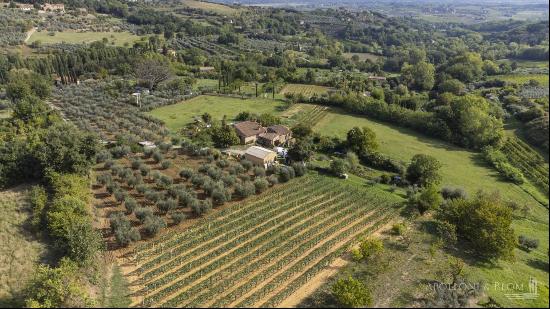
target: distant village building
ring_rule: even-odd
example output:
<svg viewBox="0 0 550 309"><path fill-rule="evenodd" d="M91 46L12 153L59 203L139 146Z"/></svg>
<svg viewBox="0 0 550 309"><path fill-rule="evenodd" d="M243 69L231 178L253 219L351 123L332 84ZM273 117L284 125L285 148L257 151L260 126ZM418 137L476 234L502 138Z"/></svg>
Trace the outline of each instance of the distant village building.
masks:
<svg viewBox="0 0 550 309"><path fill-rule="evenodd" d="M368 78L369 80L380 81L385 81L387 80L386 77L380 76L369 76Z"/></svg>
<svg viewBox="0 0 550 309"><path fill-rule="evenodd" d="M292 139L292 132L288 127L280 125L275 125L267 127L264 127L260 124L254 121L244 121L234 124L234 127L239 137L242 144L257 143L267 146L272 146L270 147L286 144Z"/></svg>
<svg viewBox="0 0 550 309"><path fill-rule="evenodd" d="M257 146L250 146L246 151L244 155L245 159L251 161L254 165L261 166L265 168L275 163L277 156L275 152L265 148Z"/></svg>
<svg viewBox="0 0 550 309"><path fill-rule="evenodd" d="M215 71L215 67L209 66L204 66L206 67L201 67L200 66L199 71L202 73Z"/></svg>
<svg viewBox="0 0 550 309"><path fill-rule="evenodd" d="M34 9L34 5L32 4L17 4L17 7L22 11L30 11Z"/></svg>
<svg viewBox="0 0 550 309"><path fill-rule="evenodd" d="M44 11L61 12L65 12L65 8L64 4L60 3L55 4L45 3L42 8Z"/></svg>

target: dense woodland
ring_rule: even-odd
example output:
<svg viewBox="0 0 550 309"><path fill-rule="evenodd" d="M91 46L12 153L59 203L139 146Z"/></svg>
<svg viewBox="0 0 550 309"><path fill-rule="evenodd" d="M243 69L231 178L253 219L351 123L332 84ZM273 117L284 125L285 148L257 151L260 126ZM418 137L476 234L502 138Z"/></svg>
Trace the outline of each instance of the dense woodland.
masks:
<svg viewBox="0 0 550 309"><path fill-rule="evenodd" d="M169 230L204 219L228 205L259 199L266 190L284 192L287 181L314 173L333 178L353 175L373 185L387 186L390 193L403 192L401 206L414 215L404 220L430 220L440 248L453 252L466 250L468 258L485 264L513 260L516 246L529 252L538 248L540 240L517 234L511 226L518 213L528 213L527 206L480 187L478 192L466 192L460 187L443 187L441 158L420 152L405 163L380 150L386 141L369 127L352 127L343 138L312 130L318 117L304 117L293 123L279 114L241 109L234 119L226 115L218 119L206 111L193 116L194 120L176 131L168 129L168 122L155 118L148 111L205 96L278 102L288 111L301 104L313 107L320 120L328 107L356 117L365 117L473 152L481 163L499 176L499 182L519 186L548 211L548 98L549 22L545 21L491 21L473 24L434 23L411 17L390 17L375 11L340 8L307 10L261 7L221 6L225 10L182 6L178 1L128 2L116 0L65 0L66 14L51 13L46 22L37 11L21 12L13 3L0 9L0 69L0 112L7 111L10 116L0 119L0 188L31 183L32 233L42 232L54 244L57 262L39 266L22 294L9 305L30 307L101 306L92 290L97 283L102 257L109 252L128 252L148 277L142 304L152 306L173 290L160 289L167 279L152 281L163 266L151 271L155 259L140 261L140 254L150 249L147 240L163 242ZM266 126L281 124L290 126L294 139L281 166L264 169L245 159L225 158L221 150L239 146L239 139L230 122L251 120ZM351 277L334 282L331 294L314 304L359 307L373 304L372 294L361 282ZM115 37L106 37L90 43L26 41L26 32L32 29L53 39L61 33L119 32L140 36L138 40L115 45ZM427 295L421 306L464 306L475 297L470 292L449 290ZM299 288L298 282L274 294L266 286L237 305L277 305ZM365 239L351 253L355 263L377 263L384 249L380 240ZM90 192L111 198L114 210L105 220L109 226L100 228ZM321 92L284 92L289 84L301 84L328 90ZM164 304L179 306L191 296L181 295ZM469 281L460 271L452 274L452 284ZM391 232L407 241L403 226L395 224ZM153 141L158 148L144 151L138 142ZM362 193L349 188L354 204ZM186 305L204 305L205 295ZM77 9L96 17L87 21ZM38 1L21 0L17 3L43 4ZM215 304L228 305L223 297ZM319 158L330 158L324 166ZM31 52L18 51L22 45Z"/></svg>

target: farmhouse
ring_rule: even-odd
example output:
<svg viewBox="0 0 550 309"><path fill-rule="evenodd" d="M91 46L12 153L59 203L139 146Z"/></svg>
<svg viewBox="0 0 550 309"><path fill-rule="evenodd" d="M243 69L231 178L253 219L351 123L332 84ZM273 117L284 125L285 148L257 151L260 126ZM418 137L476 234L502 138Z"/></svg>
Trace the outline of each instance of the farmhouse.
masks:
<svg viewBox="0 0 550 309"><path fill-rule="evenodd" d="M245 158L250 161L254 164L266 168L271 165L275 163L277 155L276 153L268 149L262 147L256 146L250 146L246 151L244 155Z"/></svg>
<svg viewBox="0 0 550 309"><path fill-rule="evenodd" d="M281 125L275 125L267 127L267 128L254 121L244 121L234 124L234 127L239 137L242 144L257 143L267 146L275 146L282 145L289 142L292 137L292 133L290 129Z"/></svg>
<svg viewBox="0 0 550 309"><path fill-rule="evenodd" d="M240 139L242 144L255 143L259 134L265 133L268 131L258 123L254 121L245 121L234 124L234 127Z"/></svg>

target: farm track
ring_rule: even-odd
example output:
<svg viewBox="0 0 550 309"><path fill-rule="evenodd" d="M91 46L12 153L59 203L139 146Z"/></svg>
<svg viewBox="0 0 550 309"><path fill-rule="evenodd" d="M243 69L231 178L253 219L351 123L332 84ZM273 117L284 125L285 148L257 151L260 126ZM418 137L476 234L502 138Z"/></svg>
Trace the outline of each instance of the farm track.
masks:
<svg viewBox="0 0 550 309"><path fill-rule="evenodd" d="M360 191L354 187L337 182L333 179L317 176L307 176L299 181L295 181L240 204L235 205L207 218L196 227L180 234L173 233L157 240L155 245L144 245L141 253L139 247L134 250L135 271L131 274L139 278L134 283L141 287L134 295L142 300L137 306L188 307L200 307L255 306L282 301L339 255L362 233L374 230L387 220L391 220L397 212L392 208L400 199L376 188L369 188Z"/></svg>

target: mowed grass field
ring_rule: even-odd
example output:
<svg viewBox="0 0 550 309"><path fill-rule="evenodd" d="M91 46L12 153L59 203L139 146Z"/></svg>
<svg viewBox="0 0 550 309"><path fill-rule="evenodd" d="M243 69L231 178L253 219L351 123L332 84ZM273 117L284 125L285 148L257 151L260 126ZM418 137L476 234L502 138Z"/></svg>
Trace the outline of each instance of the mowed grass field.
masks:
<svg viewBox="0 0 550 309"><path fill-rule="evenodd" d="M214 12L220 14L233 15L237 13L238 11L239 10L226 5L210 2L190 0L182 0L181 3L185 6L191 8Z"/></svg>
<svg viewBox="0 0 550 309"><path fill-rule="evenodd" d="M150 114L164 121L168 129L174 132L193 121L194 118L208 112L215 119L221 120L225 114L229 120L233 120L240 112L245 111L259 114L268 113L279 114L283 109L285 103L283 101L260 98L250 99L243 99L230 97L214 96L205 95L196 97L192 99L179 103L162 107L151 111Z"/></svg>
<svg viewBox="0 0 550 309"><path fill-rule="evenodd" d="M356 242L358 236L370 235L396 218L403 204L403 199L376 186L358 189L340 179L312 174L271 189L262 194L211 215L187 231L168 234L157 240L153 240L135 248L132 255L135 268L137 296L133 304L148 307L186 307L190 308L209 307L275 307L295 292L317 274L321 273L334 260L348 250L349 245Z"/></svg>
<svg viewBox="0 0 550 309"><path fill-rule="evenodd" d="M128 32L77 32L71 31L59 32L55 32L55 35L51 36L48 31L43 31L39 32L34 32L26 44L31 44L32 42L39 41L43 44L52 44L65 42L68 43L91 43L96 41L100 41L104 38L108 38L109 44L113 41L115 46L122 46L126 43L131 44L141 38L141 37Z"/></svg>
<svg viewBox="0 0 550 309"><path fill-rule="evenodd" d="M320 95L327 94L329 89L328 87L320 86L316 85L298 84L288 84L284 86L280 92L283 95L287 93L300 94L304 95L306 97L310 97L316 94L320 96Z"/></svg>

